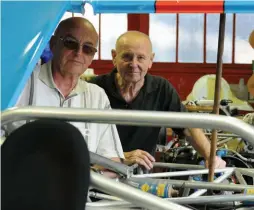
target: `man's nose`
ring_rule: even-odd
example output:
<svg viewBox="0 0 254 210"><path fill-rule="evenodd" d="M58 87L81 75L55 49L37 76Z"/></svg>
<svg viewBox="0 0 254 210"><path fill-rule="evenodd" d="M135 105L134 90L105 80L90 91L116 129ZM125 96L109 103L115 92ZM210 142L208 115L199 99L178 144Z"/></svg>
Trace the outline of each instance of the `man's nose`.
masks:
<svg viewBox="0 0 254 210"><path fill-rule="evenodd" d="M132 57L134 58L132 59L130 65L133 67L138 67L138 61L136 57Z"/></svg>
<svg viewBox="0 0 254 210"><path fill-rule="evenodd" d="M82 46L79 46L75 51L76 54L78 55L82 55L83 51L82 53Z"/></svg>

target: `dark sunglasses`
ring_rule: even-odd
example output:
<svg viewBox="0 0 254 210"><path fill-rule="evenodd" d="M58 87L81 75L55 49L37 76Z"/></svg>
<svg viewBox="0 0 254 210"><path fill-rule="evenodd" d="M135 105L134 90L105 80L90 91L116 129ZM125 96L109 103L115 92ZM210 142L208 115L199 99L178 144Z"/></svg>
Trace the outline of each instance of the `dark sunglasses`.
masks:
<svg viewBox="0 0 254 210"><path fill-rule="evenodd" d="M80 47L80 43L78 41L71 37L67 36L65 37L60 37L60 39L63 43L64 47L65 47L70 50L74 50L78 51ZM85 44L84 44L82 45L81 45L83 53L87 55L94 56L97 51L97 49L89 45Z"/></svg>

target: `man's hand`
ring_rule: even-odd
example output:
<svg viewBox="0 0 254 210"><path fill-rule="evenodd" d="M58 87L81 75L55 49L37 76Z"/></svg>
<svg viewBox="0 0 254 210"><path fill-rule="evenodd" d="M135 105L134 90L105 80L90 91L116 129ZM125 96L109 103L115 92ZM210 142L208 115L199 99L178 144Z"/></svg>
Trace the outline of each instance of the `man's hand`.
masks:
<svg viewBox="0 0 254 210"><path fill-rule="evenodd" d="M124 163L128 165L137 163L138 164L144 167L149 170L150 170L154 167L153 166L152 162L156 162L155 161L154 157L147 152L142 150L133 150L135 151L126 152L124 153L125 157Z"/></svg>
<svg viewBox="0 0 254 210"><path fill-rule="evenodd" d="M215 156L215 169L219 169L227 167L226 166L226 162L219 157L217 156ZM209 166L209 162L207 159L206 161L205 165L206 163L206 168L210 167Z"/></svg>

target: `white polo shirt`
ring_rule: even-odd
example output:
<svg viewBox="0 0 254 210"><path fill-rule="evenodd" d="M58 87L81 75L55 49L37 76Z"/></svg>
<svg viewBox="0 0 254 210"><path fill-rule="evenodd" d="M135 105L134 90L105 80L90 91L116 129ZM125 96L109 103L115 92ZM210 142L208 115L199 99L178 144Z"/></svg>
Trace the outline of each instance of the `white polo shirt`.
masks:
<svg viewBox="0 0 254 210"><path fill-rule="evenodd" d="M31 79L29 80L17 102L16 107L21 106L28 106L31 93L31 88L33 88L33 99L31 103L34 106L68 107L77 108L100 109L111 109L109 100L104 90L95 84L91 84L79 79L78 83L68 97L64 97L56 86L53 80L51 66L51 61L41 66L37 65L34 71L34 85L31 85ZM84 137L87 143L89 151L93 152L108 158L117 157L124 158L123 150L121 144L117 130L115 125L109 124L86 123L82 122L69 122L80 130ZM25 123L24 121L13 123L7 126L7 130L10 132Z"/></svg>

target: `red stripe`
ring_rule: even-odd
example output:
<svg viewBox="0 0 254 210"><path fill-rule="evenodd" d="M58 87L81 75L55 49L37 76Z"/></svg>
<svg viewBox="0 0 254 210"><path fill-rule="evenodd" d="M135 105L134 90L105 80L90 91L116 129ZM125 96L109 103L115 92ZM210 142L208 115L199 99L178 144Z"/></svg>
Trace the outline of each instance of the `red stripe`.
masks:
<svg viewBox="0 0 254 210"><path fill-rule="evenodd" d="M224 11L224 0L217 0L213 1L209 0L195 0L197 1L191 0L157 0L155 3L155 9L156 13L223 13Z"/></svg>

